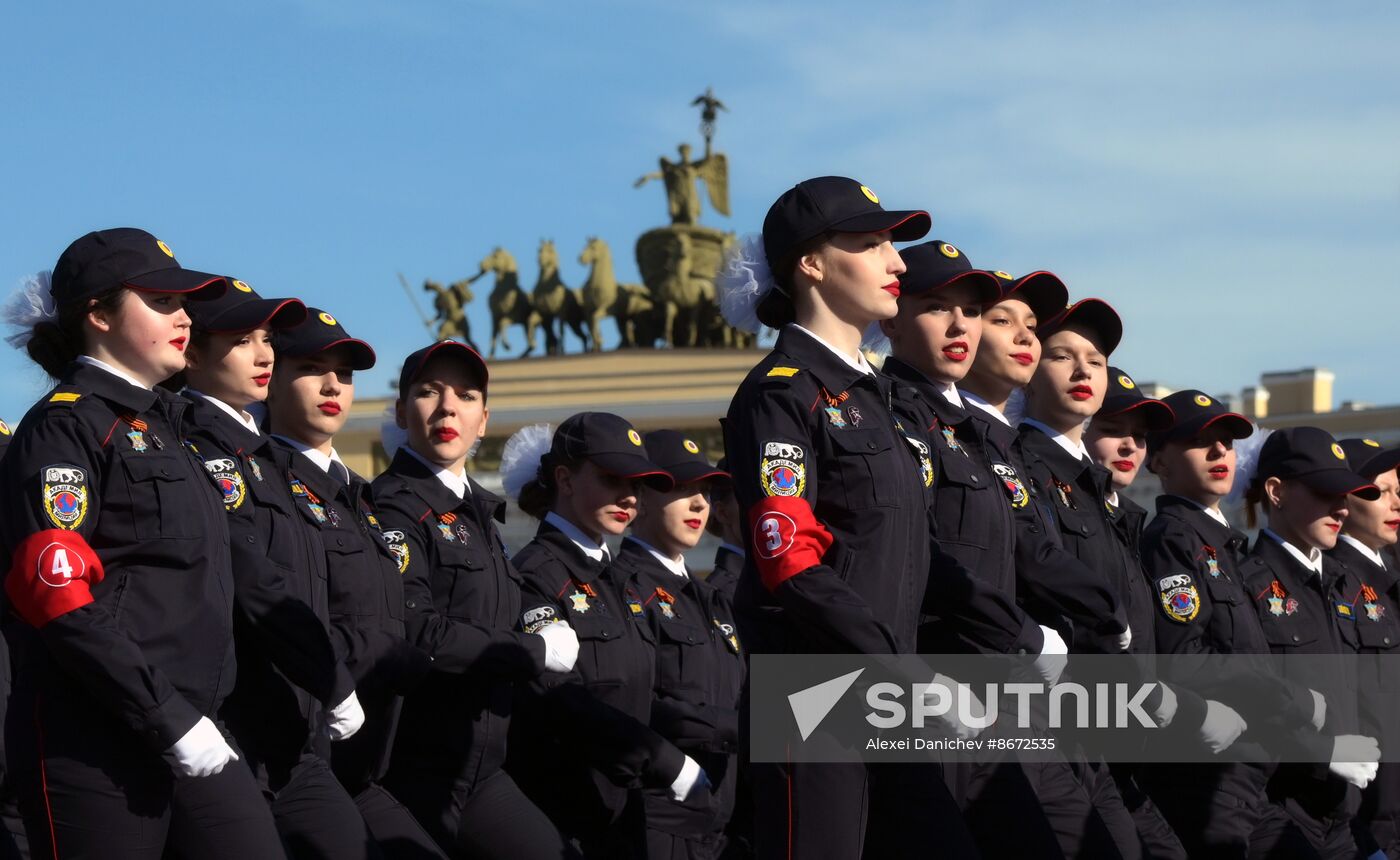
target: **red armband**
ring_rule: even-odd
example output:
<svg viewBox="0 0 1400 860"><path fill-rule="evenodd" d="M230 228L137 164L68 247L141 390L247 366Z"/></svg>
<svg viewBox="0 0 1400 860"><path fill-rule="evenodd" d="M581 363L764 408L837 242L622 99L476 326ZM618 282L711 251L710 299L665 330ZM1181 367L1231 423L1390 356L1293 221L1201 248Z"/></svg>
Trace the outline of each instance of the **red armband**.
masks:
<svg viewBox="0 0 1400 860"><path fill-rule="evenodd" d="M19 544L13 555L11 568L5 580L5 591L19 617L36 628L41 627L58 617L93 602L91 587L101 582L104 574L100 559L81 535L69 530L52 529L32 534Z"/></svg>
<svg viewBox="0 0 1400 860"><path fill-rule="evenodd" d="M822 562L822 558L833 542L833 536L815 517L810 505L806 500L791 497L771 496L762 499L750 512L750 519L754 557L765 587L771 592L789 578Z"/></svg>

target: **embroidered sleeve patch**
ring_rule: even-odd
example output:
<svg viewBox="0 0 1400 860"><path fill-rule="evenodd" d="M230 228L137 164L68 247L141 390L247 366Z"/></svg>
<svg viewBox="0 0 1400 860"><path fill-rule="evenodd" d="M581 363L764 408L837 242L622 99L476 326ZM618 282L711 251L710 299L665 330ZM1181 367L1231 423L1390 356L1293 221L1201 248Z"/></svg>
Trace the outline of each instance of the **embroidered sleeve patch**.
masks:
<svg viewBox="0 0 1400 860"><path fill-rule="evenodd" d="M546 604L529 609L522 613L522 628L526 634L534 634L550 624L560 621L556 607Z"/></svg>
<svg viewBox="0 0 1400 860"><path fill-rule="evenodd" d="M1030 497L1024 484L1013 467L1009 464L993 462L992 467L993 472L1001 482L1011 507L1018 509L1026 507Z"/></svg>
<svg viewBox="0 0 1400 860"><path fill-rule="evenodd" d="M246 499L246 486L241 473L235 461L230 458L217 458L205 460L205 467L220 492L226 511L234 511L240 508Z"/></svg>
<svg viewBox="0 0 1400 860"><path fill-rule="evenodd" d="M801 446L785 442L775 441L767 441L762 446L759 466L761 486L765 496L798 497L804 495L806 475L805 452Z"/></svg>
<svg viewBox="0 0 1400 860"><path fill-rule="evenodd" d="M1191 576L1187 574L1178 574L1159 579L1158 585L1161 604L1168 617L1177 622L1188 623L1196 617L1200 608L1199 594Z"/></svg>
<svg viewBox="0 0 1400 860"><path fill-rule="evenodd" d="M87 515L89 500L89 491L86 472L78 466L60 464L43 467L41 495L45 515L50 524L60 529L75 530L81 527Z"/></svg>
<svg viewBox="0 0 1400 860"><path fill-rule="evenodd" d="M406 539L405 533L400 530L392 529L382 531L383 537L397 564L398 570L401 575L405 574L410 562L410 551Z"/></svg>

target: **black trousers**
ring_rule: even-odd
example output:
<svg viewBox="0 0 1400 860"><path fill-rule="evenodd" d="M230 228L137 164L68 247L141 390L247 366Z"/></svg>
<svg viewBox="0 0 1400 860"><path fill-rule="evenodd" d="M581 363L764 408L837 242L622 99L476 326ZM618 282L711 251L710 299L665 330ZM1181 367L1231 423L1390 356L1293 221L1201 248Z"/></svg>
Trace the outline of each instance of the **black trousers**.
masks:
<svg viewBox="0 0 1400 860"><path fill-rule="evenodd" d="M580 856L567 843L554 824L521 790L505 771L497 771L474 786L447 774L417 773L402 768L391 771L387 784L426 831L454 857L547 860Z"/></svg>
<svg viewBox="0 0 1400 860"><path fill-rule="evenodd" d="M32 856L116 860L158 860L163 856L198 858L285 858L271 812L249 768L241 762L230 762L220 774L199 778L176 777L170 764L123 727L91 715L84 722L75 715L49 715L40 710L30 744L11 747L11 762Z"/></svg>
<svg viewBox="0 0 1400 860"><path fill-rule="evenodd" d="M322 757L308 752L291 768L284 782L276 788L263 787L269 797L275 823L290 856L296 860L382 860L383 856L356 804L333 774L328 764Z"/></svg>
<svg viewBox="0 0 1400 860"><path fill-rule="evenodd" d="M353 793L353 800L385 860L447 860L448 854L434 841L406 807L379 783L371 782Z"/></svg>
<svg viewBox="0 0 1400 860"><path fill-rule="evenodd" d="M1149 795L1138 784L1135 776L1137 765L1116 765L1109 768L1124 803L1136 827L1144 860L1187 860L1188 856L1184 846L1161 811Z"/></svg>
<svg viewBox="0 0 1400 860"><path fill-rule="evenodd" d="M1181 840L1192 860L1315 860L1318 856L1304 834L1278 803L1271 802L1266 793L1268 774L1264 768L1243 762L1219 765L1194 764L1182 765L1147 764L1137 772L1137 782L1146 790Z"/></svg>

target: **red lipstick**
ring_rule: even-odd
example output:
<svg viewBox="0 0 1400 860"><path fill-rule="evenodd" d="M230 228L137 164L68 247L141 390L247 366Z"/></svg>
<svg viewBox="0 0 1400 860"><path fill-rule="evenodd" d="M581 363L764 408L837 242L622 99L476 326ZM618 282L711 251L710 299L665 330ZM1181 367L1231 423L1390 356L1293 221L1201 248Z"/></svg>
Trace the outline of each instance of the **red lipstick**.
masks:
<svg viewBox="0 0 1400 860"><path fill-rule="evenodd" d="M1340 523L1329 523L1324 524L1327 528L1335 533L1340 531L1341 525Z"/></svg>
<svg viewBox="0 0 1400 860"><path fill-rule="evenodd" d="M1091 386L1085 385L1077 385L1069 390L1070 396L1077 401L1085 401L1093 397L1093 390Z"/></svg>
<svg viewBox="0 0 1400 860"><path fill-rule="evenodd" d="M962 362L967 360L970 354L968 344L962 341L955 341L944 347L942 351L945 357L951 361L958 362Z"/></svg>
<svg viewBox="0 0 1400 860"><path fill-rule="evenodd" d="M702 527L702 523L700 519L696 518L692 518L684 521L687 526L697 530Z"/></svg>
<svg viewBox="0 0 1400 860"><path fill-rule="evenodd" d="M342 408L340 404L334 401L326 401L318 404L317 408L324 414L329 415L338 415L342 413Z"/></svg>
<svg viewBox="0 0 1400 860"><path fill-rule="evenodd" d="M881 288L888 292L897 299L901 294L900 287L900 283L897 279L885 285Z"/></svg>
<svg viewBox="0 0 1400 860"><path fill-rule="evenodd" d="M456 429L449 427L441 427L432 432L433 438L440 442L448 442L457 438L460 434Z"/></svg>
<svg viewBox="0 0 1400 860"><path fill-rule="evenodd" d="M178 350L183 352L187 342L187 338L183 336L169 340L171 341L168 342Z"/></svg>
<svg viewBox="0 0 1400 860"><path fill-rule="evenodd" d="M611 517L617 522L625 524L630 520L631 514L626 511L617 511L611 514Z"/></svg>
<svg viewBox="0 0 1400 860"><path fill-rule="evenodd" d="M1136 465L1132 460L1119 459L1112 461L1113 468L1120 472L1126 473L1132 471Z"/></svg>
<svg viewBox="0 0 1400 860"><path fill-rule="evenodd" d="M257 376L253 377L253 381L260 387L265 387L269 384L271 375L270 373L264 373Z"/></svg>
<svg viewBox="0 0 1400 860"><path fill-rule="evenodd" d="M1229 477L1230 471L1228 466L1221 465L1217 466L1214 466L1209 469L1209 473L1212 479L1218 480L1222 480Z"/></svg>
<svg viewBox="0 0 1400 860"><path fill-rule="evenodd" d="M1031 353L1020 352L1011 354L1011 358L1019 364L1023 366L1028 366L1032 364L1034 359Z"/></svg>

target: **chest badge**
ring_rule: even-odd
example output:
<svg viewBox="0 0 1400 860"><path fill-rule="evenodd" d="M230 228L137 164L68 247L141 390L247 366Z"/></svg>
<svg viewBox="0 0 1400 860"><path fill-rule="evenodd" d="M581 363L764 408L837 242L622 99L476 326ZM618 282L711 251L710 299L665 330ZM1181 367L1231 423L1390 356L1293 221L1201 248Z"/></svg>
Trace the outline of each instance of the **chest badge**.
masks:
<svg viewBox="0 0 1400 860"><path fill-rule="evenodd" d="M1378 593L1368 584L1363 586L1361 596L1364 602L1363 606L1366 613L1366 617L1371 621L1378 622L1384 617L1385 611L1385 606L1379 603Z"/></svg>
<svg viewBox="0 0 1400 860"><path fill-rule="evenodd" d="M1052 478L1052 482L1062 506L1069 509L1077 509L1077 505L1074 501L1072 495L1072 487L1068 484L1056 478Z"/></svg>
<svg viewBox="0 0 1400 860"><path fill-rule="evenodd" d="M675 602L675 597L669 593L665 588L657 587L654 592L653 598L657 601L659 609L664 617L669 620L674 619L677 615L674 606Z"/></svg>
<svg viewBox="0 0 1400 860"><path fill-rule="evenodd" d="M126 414L121 418L131 429L125 434L133 450L139 453L147 451L149 447L145 438L145 434L148 429L148 425L145 421Z"/></svg>
<svg viewBox="0 0 1400 860"><path fill-rule="evenodd" d="M465 529L461 524L457 524L457 517L455 513L449 512L443 514L438 517L437 527L443 539L449 542L456 542L460 536L460 543L466 544L466 534ZM456 529L452 528L456 523Z"/></svg>
<svg viewBox="0 0 1400 860"><path fill-rule="evenodd" d="M956 437L955 428L945 425L940 428L942 436L950 450L961 452L967 457L966 451Z"/></svg>
<svg viewBox="0 0 1400 860"><path fill-rule="evenodd" d="M992 471L1001 482L1011 507L1017 509L1026 507L1029 502L1029 493L1013 467L1006 463L992 462Z"/></svg>
<svg viewBox="0 0 1400 860"><path fill-rule="evenodd" d="M263 478L260 466L254 457L248 455L247 462L250 470L257 481L262 482Z"/></svg>
<svg viewBox="0 0 1400 860"><path fill-rule="evenodd" d="M1208 574L1213 578L1219 578L1221 574L1219 567L1216 549L1208 545L1203 547L1203 551Z"/></svg>
<svg viewBox="0 0 1400 860"><path fill-rule="evenodd" d="M572 611L581 614L586 614L592 607L589 598L597 598L596 590L588 583L575 583L577 589L569 596Z"/></svg>

